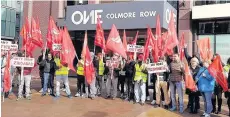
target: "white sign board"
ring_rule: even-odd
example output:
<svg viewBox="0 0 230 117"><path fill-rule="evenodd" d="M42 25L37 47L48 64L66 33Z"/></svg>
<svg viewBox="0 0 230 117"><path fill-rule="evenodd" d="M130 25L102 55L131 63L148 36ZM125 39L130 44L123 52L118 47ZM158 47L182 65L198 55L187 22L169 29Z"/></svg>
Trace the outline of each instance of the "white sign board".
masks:
<svg viewBox="0 0 230 117"><path fill-rule="evenodd" d="M16 53L18 50L18 45L16 44L1 44L1 51L10 51L12 53Z"/></svg>
<svg viewBox="0 0 230 117"><path fill-rule="evenodd" d="M12 44L12 42L10 41L1 40L1 44Z"/></svg>
<svg viewBox="0 0 230 117"><path fill-rule="evenodd" d="M129 44L127 46L127 51L130 52L144 53L144 46L139 45L135 45Z"/></svg>
<svg viewBox="0 0 230 117"><path fill-rule="evenodd" d="M163 62L160 62L156 63L152 63L148 64L147 69L148 73L156 73L165 72L167 69L167 64L166 63L164 64Z"/></svg>
<svg viewBox="0 0 230 117"><path fill-rule="evenodd" d="M61 51L62 45L60 44L52 44L52 50L55 51Z"/></svg>
<svg viewBox="0 0 230 117"><path fill-rule="evenodd" d="M12 65L16 67L34 67L35 59L33 58L19 57L14 57L12 60Z"/></svg>

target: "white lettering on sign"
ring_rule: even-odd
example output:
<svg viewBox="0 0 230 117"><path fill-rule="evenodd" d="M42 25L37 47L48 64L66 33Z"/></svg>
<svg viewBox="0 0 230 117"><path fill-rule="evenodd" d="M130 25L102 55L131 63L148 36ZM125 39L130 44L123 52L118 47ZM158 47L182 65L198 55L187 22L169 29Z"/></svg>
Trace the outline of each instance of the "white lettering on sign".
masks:
<svg viewBox="0 0 230 117"><path fill-rule="evenodd" d="M140 12L140 17L152 17L156 15L156 11L143 11L145 12Z"/></svg>
<svg viewBox="0 0 230 117"><path fill-rule="evenodd" d="M80 11L76 11L72 14L71 19L74 24L77 25L81 24L83 21L83 24L87 24L90 19L91 19L91 24L95 24L97 23L97 19L98 17L101 18L100 12L101 13L104 11L102 10L91 10L90 13L87 14L87 11L83 11L83 13ZM102 22L103 21L99 22L102 23Z"/></svg>
<svg viewBox="0 0 230 117"><path fill-rule="evenodd" d="M139 45L135 45L129 44L127 46L127 51L130 52L144 53L144 46Z"/></svg>
<svg viewBox="0 0 230 117"><path fill-rule="evenodd" d="M12 44L12 42L10 41L1 40L1 44Z"/></svg>
<svg viewBox="0 0 230 117"><path fill-rule="evenodd" d="M156 73L165 72L167 69L167 64L162 62L157 62L159 63L152 63L148 64L147 69L148 73Z"/></svg>
<svg viewBox="0 0 230 117"><path fill-rule="evenodd" d="M52 50L55 51L61 51L62 49L62 45L60 44L52 44Z"/></svg>
<svg viewBox="0 0 230 117"><path fill-rule="evenodd" d="M166 22L169 23L170 21L171 15L171 11L168 9L166 9L166 14L165 12L166 18ZM176 21L176 14L173 13L174 21L175 23Z"/></svg>
<svg viewBox="0 0 230 117"><path fill-rule="evenodd" d="M126 13L110 13L106 15L106 18L109 19L115 19L126 18L124 19L129 18L135 18L136 17L136 13L134 12L128 12Z"/></svg>
<svg viewBox="0 0 230 117"><path fill-rule="evenodd" d="M12 60L12 65L16 67L34 67L34 65L35 59L33 58L19 57L14 57Z"/></svg>

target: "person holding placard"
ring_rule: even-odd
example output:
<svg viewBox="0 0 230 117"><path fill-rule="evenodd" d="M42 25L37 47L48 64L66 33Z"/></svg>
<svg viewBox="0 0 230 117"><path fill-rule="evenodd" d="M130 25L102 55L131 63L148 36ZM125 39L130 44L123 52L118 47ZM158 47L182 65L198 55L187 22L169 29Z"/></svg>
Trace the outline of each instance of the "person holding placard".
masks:
<svg viewBox="0 0 230 117"><path fill-rule="evenodd" d="M136 101L133 103L139 103L141 101L140 105L141 104L143 106L145 102L146 98L146 89L147 75L147 71L146 67L147 67L145 63L143 63L143 54L140 54L138 57L138 61L135 65L134 74L135 72L134 79L134 92ZM140 98L141 96L141 99Z"/></svg>
<svg viewBox="0 0 230 117"><path fill-rule="evenodd" d="M109 68L109 72L107 76L106 89L107 96L106 99L112 98L114 100L116 98L117 94L117 88L118 78L119 72L121 68L119 59L119 55L116 53L115 53L112 58L109 65L108 63L107 65L105 66ZM112 93L111 90L111 86L112 88Z"/></svg>
<svg viewBox="0 0 230 117"><path fill-rule="evenodd" d="M75 97L81 97L79 96L83 97L85 92L85 83L84 68L84 59L83 61L84 57L82 55L82 59L79 60L77 66L77 94L76 92Z"/></svg>
<svg viewBox="0 0 230 117"><path fill-rule="evenodd" d="M54 77L55 71L59 68L56 65L56 64L51 53L48 53L48 56L46 60L44 54L43 57L43 61L41 63L42 66L44 66L44 86L42 94L42 96L45 96L47 91L47 86L49 85L51 89L50 95L52 96L56 96L54 94Z"/></svg>
<svg viewBox="0 0 230 117"><path fill-rule="evenodd" d="M23 97L23 93L22 95L24 83L25 83L25 91L26 99L31 100L30 92L31 78L32 67L25 67L22 73L23 73L23 77L22 78L20 77L19 85L18 96L17 101L22 99ZM25 57L25 51L24 53L23 51L22 56L23 57ZM29 55L26 56L27 57L29 57Z"/></svg>

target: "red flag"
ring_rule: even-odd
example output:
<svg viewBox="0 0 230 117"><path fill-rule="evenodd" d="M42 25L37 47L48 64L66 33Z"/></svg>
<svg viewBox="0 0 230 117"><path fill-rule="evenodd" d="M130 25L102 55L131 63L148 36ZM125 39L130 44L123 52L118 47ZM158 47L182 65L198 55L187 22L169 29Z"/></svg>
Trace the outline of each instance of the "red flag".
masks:
<svg viewBox="0 0 230 117"><path fill-rule="evenodd" d="M123 36L123 45L126 52L127 50L127 46L126 33L124 29Z"/></svg>
<svg viewBox="0 0 230 117"><path fill-rule="evenodd" d="M147 34L148 34L147 38L149 38L149 40L147 39L150 43L149 42L149 46L152 46L152 55L154 60L152 61L157 62L158 62L159 56L158 57L159 49L158 51L157 41L155 37L153 36L151 28L148 26L148 29Z"/></svg>
<svg viewBox="0 0 230 117"><path fill-rule="evenodd" d="M27 36L26 31L26 25L24 24L20 32L20 36L21 36L23 40L22 45L24 46L25 45L27 41L27 37L25 36Z"/></svg>
<svg viewBox="0 0 230 117"><path fill-rule="evenodd" d="M210 39L208 38L203 38L205 39L200 39L196 41L200 52L201 58L204 60L211 60L212 56L211 48L210 43Z"/></svg>
<svg viewBox="0 0 230 117"><path fill-rule="evenodd" d="M11 81L10 78L11 80L10 75L10 51L8 51L7 61L6 66L4 72L4 92L8 92L10 89L11 85Z"/></svg>
<svg viewBox="0 0 230 117"><path fill-rule="evenodd" d="M106 48L114 52L119 54L120 55L124 58L127 59L127 56L123 45L121 39L117 30L116 26L113 24L112 28L109 35L106 45Z"/></svg>
<svg viewBox="0 0 230 117"><path fill-rule="evenodd" d="M180 60L183 60L184 56L185 56L184 53L185 40L184 37L184 32L183 32L181 37L179 46L180 56Z"/></svg>
<svg viewBox="0 0 230 117"><path fill-rule="evenodd" d="M131 43L131 44L136 45L138 37L139 31L137 31L136 34L135 38Z"/></svg>
<svg viewBox="0 0 230 117"><path fill-rule="evenodd" d="M158 16L157 14L156 27L156 34L157 44L160 51L162 51L162 44L161 31L160 18L159 14Z"/></svg>
<svg viewBox="0 0 230 117"><path fill-rule="evenodd" d="M196 91L197 89L197 87L193 79L193 77L191 73L190 69L186 60L183 61L185 65L185 84L186 88L191 89L189 90Z"/></svg>
<svg viewBox="0 0 230 117"><path fill-rule="evenodd" d="M40 31L38 28L40 28L39 25L39 23L38 25L34 19L33 17L32 19L32 25L31 23L32 27L31 30L32 34L32 38L31 38L33 43L39 47L43 48L41 47L43 47L43 42L41 38Z"/></svg>
<svg viewBox="0 0 230 117"><path fill-rule="evenodd" d="M153 46L153 41L152 43L153 39L152 41L151 30L151 29L148 25L147 28L148 26L147 31L147 39L145 43L144 50L144 61L148 60L146 59L149 58L149 51L152 50Z"/></svg>
<svg viewBox="0 0 230 117"><path fill-rule="evenodd" d="M221 61L221 59L219 55L216 56L216 57L210 65L209 64L208 70L211 75L215 78L218 84L220 84L220 85L223 89L225 91L229 90L228 89L227 79L226 78L224 74L223 67Z"/></svg>
<svg viewBox="0 0 230 117"><path fill-rule="evenodd" d="M83 57L85 57L86 52L86 48L88 44L87 33L87 31L85 31L84 43L83 44L81 55Z"/></svg>
<svg viewBox="0 0 230 117"><path fill-rule="evenodd" d="M66 64L66 63L68 64L68 68L69 68L74 71L75 71L75 67L73 65L73 61L76 55L76 52L71 39L68 32L67 28L65 26L63 33L63 40L62 45L61 56L61 60L62 64Z"/></svg>
<svg viewBox="0 0 230 117"><path fill-rule="evenodd" d="M97 21L96 34L94 43L96 43L94 44L100 47L104 50L105 50L105 43L104 32L100 22L101 22L99 17L98 16Z"/></svg>
<svg viewBox="0 0 230 117"><path fill-rule="evenodd" d="M174 20L173 16L173 12L171 10L170 23L169 21L168 31L168 35L167 44L166 45L168 46L165 46L169 49L173 49L176 45L177 46L179 42L178 41L178 40L176 32Z"/></svg>
<svg viewBox="0 0 230 117"><path fill-rule="evenodd" d="M94 68L91 56L90 57L90 52L87 44L86 46L86 51L85 55L84 59L85 57L84 62L84 73L86 80L88 84L92 84L91 83L95 77Z"/></svg>
<svg viewBox="0 0 230 117"><path fill-rule="evenodd" d="M59 31L51 15L50 17L48 26L47 39L47 46L51 51L52 49L52 44L58 39L59 35Z"/></svg>

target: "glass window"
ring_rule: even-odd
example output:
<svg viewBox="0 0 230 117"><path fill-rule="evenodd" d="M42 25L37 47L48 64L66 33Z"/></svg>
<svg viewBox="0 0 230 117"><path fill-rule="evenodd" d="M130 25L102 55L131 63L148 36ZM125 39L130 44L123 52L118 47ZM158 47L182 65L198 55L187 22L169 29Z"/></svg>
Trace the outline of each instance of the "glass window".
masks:
<svg viewBox="0 0 230 117"><path fill-rule="evenodd" d="M223 33L221 34L226 33L230 33L230 20L228 21L217 21L216 24L215 33Z"/></svg>
<svg viewBox="0 0 230 117"><path fill-rule="evenodd" d="M16 20L16 11L15 10L11 10L11 22L15 22Z"/></svg>
<svg viewBox="0 0 230 117"><path fill-rule="evenodd" d="M230 45L230 34L219 34L221 35L216 35L216 53L220 54L222 61L222 62L226 64L227 60L229 57L230 53L229 49Z"/></svg>
<svg viewBox="0 0 230 117"><path fill-rule="evenodd" d="M6 25L6 21L1 20L1 36L5 36L5 31Z"/></svg>
<svg viewBox="0 0 230 117"><path fill-rule="evenodd" d="M10 9L6 9L6 21L10 21L11 11Z"/></svg>
<svg viewBox="0 0 230 117"><path fill-rule="evenodd" d="M209 33L210 34L214 33L214 22L200 22L199 25L199 34L205 34Z"/></svg>
<svg viewBox="0 0 230 117"><path fill-rule="evenodd" d="M7 6L11 7L11 2L13 1L7 0Z"/></svg>
<svg viewBox="0 0 230 117"><path fill-rule="evenodd" d="M10 22L6 21L5 36L10 36Z"/></svg>
<svg viewBox="0 0 230 117"><path fill-rule="evenodd" d="M6 20L6 8L2 8L1 6L1 20Z"/></svg>
<svg viewBox="0 0 230 117"><path fill-rule="evenodd" d="M12 22L10 24L10 35L11 37L15 37L15 24L16 23Z"/></svg>
<svg viewBox="0 0 230 117"><path fill-rule="evenodd" d="M67 6L75 5L75 1L71 0L67 0Z"/></svg>
<svg viewBox="0 0 230 117"><path fill-rule="evenodd" d="M1 5L6 5L7 3L7 1L5 0L1 0Z"/></svg>

